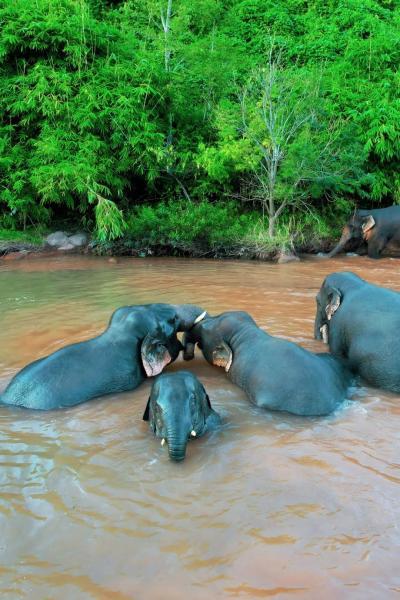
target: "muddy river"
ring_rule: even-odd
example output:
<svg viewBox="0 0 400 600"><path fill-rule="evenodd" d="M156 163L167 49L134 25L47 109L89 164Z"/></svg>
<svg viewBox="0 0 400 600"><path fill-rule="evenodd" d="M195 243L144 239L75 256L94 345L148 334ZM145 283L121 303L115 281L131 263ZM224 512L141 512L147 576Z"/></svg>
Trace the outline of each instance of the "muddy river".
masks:
<svg viewBox="0 0 400 600"><path fill-rule="evenodd" d="M251 406L242 392L227 380L223 371L206 364L199 354L193 363L176 362L171 369L192 368L209 391L212 404L224 419L222 429L190 442L184 463L171 463L166 449L152 436L142 418L150 387L148 382L133 392L107 397L67 410L44 413L0 407L0 597L7 599L113 599L164 600L234 598L394 598L400 595L400 397L367 387L359 388L342 409L328 418L302 418L265 412ZM18 368L66 344L91 337L104 329L114 308L127 304L154 302L195 303L214 313L229 309L246 309L267 332L298 342L310 350L321 351L326 347L313 339L314 297L325 275L334 270L351 270L370 281L400 290L399 260L346 257L329 261L310 259L298 264L276 265L261 263L174 259L122 259L112 263L106 259L81 257L39 258L0 263L0 391Z"/></svg>

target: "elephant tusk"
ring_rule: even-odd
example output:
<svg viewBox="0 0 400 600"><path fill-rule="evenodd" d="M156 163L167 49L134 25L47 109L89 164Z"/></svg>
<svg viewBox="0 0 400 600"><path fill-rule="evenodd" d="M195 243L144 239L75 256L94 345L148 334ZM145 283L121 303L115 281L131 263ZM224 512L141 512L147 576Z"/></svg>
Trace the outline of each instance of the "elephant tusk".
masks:
<svg viewBox="0 0 400 600"><path fill-rule="evenodd" d="M227 372L228 373L231 367L233 358L233 355L231 355L225 367L225 372Z"/></svg>
<svg viewBox="0 0 400 600"><path fill-rule="evenodd" d="M203 320L207 314L207 311L205 311L199 315L194 321L194 324L196 324Z"/></svg>
<svg viewBox="0 0 400 600"><path fill-rule="evenodd" d="M195 430L192 430L191 432L191 436L193 437L197 437L195 436L197 435Z"/></svg>
<svg viewBox="0 0 400 600"><path fill-rule="evenodd" d="M328 304L325 309L325 310L327 317L328 321L330 321L332 317L332 312L329 304ZM324 327L323 325L322 327Z"/></svg>
<svg viewBox="0 0 400 600"><path fill-rule="evenodd" d="M329 325L325 324L320 328L320 332L322 335L323 343L328 344L329 340L328 331L328 326Z"/></svg>
<svg viewBox="0 0 400 600"><path fill-rule="evenodd" d="M164 446L166 440L165 439L164 437L161 441L161 446Z"/></svg>

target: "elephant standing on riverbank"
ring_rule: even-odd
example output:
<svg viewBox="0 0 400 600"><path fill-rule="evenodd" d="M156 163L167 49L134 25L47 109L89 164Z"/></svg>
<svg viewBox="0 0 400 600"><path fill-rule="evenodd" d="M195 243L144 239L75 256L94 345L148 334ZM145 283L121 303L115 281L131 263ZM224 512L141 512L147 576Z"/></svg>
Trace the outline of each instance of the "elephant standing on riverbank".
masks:
<svg viewBox="0 0 400 600"><path fill-rule="evenodd" d="M314 354L291 342L271 336L259 328L247 312L227 312L215 317L207 317L186 334L184 340L184 358L189 361L194 355L194 347L197 342L207 361L212 364L223 367L232 381L244 390L252 402L260 407L272 410L286 411L298 415L307 416L328 414L337 408L345 398L347 389L350 383L350 375L340 361L327 354Z"/></svg>
<svg viewBox="0 0 400 600"><path fill-rule="evenodd" d="M15 375L0 398L0 403L35 409L52 409L69 407L106 394L122 392L135 389L148 376L157 375L170 362L176 359L182 347L176 336L177 332L189 330L198 318L202 316L202 309L192 305L149 304L123 307L115 311L105 332L92 339L64 347L50 355L28 365Z"/></svg>
<svg viewBox="0 0 400 600"><path fill-rule="evenodd" d="M315 322L315 337L328 343L332 354L346 360L350 368L372 385L395 392L400 392L400 293L371 284L350 272L331 273L324 281L316 298L317 306Z"/></svg>
<svg viewBox="0 0 400 600"><path fill-rule="evenodd" d="M150 396L142 419L150 422L150 427L156 436L167 442L169 455L172 460L180 461L185 458L188 439L203 436L206 432L220 425L220 417L212 408L209 398L203 386L195 375L187 371L182 371L174 373L163 374L153 384Z"/></svg>
<svg viewBox="0 0 400 600"><path fill-rule="evenodd" d="M363 241L367 243L368 249L368 256L371 258L379 258L383 250L386 249L394 251L398 254L400 251L400 206L393 206L385 208L368 210L356 210L344 228L341 237L336 247L326 256L330 258L342 251L348 242L357 242L361 245Z"/></svg>

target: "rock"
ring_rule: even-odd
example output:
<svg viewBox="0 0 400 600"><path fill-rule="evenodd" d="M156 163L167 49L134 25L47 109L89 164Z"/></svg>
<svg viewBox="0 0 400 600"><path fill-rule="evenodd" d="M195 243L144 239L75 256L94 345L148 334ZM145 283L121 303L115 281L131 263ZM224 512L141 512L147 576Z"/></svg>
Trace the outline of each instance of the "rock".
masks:
<svg viewBox="0 0 400 600"><path fill-rule="evenodd" d="M68 237L65 232L59 231L53 233L48 235L45 240L48 245L52 247L56 247L59 248L64 245L69 243L68 242Z"/></svg>
<svg viewBox="0 0 400 600"><path fill-rule="evenodd" d="M62 231L57 231L47 236L45 240L48 245L63 251L70 250L84 246L88 245L89 238L86 233L77 233L72 235L68 235Z"/></svg>
<svg viewBox="0 0 400 600"><path fill-rule="evenodd" d="M68 242L71 244L75 247L79 247L87 245L87 244L89 240L88 235L85 233L77 233L68 237Z"/></svg>
<svg viewBox="0 0 400 600"><path fill-rule="evenodd" d="M75 246L67 241L66 243L62 245L57 248L60 251L64 251L71 250L75 248ZM68 238L67 239L68 241Z"/></svg>
<svg viewBox="0 0 400 600"><path fill-rule="evenodd" d="M353 252L348 252L347 251L346 256L353 257L358 257L359 255L357 253Z"/></svg>
<svg viewBox="0 0 400 600"><path fill-rule="evenodd" d="M277 263L280 264L285 264L291 262L298 262L300 261L299 257L294 254L290 252L281 252L278 259Z"/></svg>

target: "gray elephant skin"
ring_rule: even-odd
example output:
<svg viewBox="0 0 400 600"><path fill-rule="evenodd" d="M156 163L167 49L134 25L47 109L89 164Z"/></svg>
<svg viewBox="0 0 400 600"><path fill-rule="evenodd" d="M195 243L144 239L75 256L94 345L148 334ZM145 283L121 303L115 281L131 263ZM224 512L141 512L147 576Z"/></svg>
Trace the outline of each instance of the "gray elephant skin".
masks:
<svg viewBox="0 0 400 600"><path fill-rule="evenodd" d="M185 331L192 327L197 317L201 317L202 309L192 305L149 304L123 307L114 312L107 328L102 334L92 339L67 346L28 365L15 375L0 398L0 403L34 409L46 410L73 406L102 395L121 392L135 389L147 376L154 376L161 372L165 365L176 359L182 347L176 335L178 331Z"/></svg>
<svg viewBox="0 0 400 600"><path fill-rule="evenodd" d="M251 401L260 407L272 410L284 411L303 416L315 416L329 414L344 401L350 381L350 374L340 361L328 354L314 354L291 342L271 336L259 328L247 312L227 312L215 317L207 317L184 336L184 357L187 361L193 358L195 345L197 342L207 361L211 364L223 367L232 381L244 390Z"/></svg>
<svg viewBox="0 0 400 600"><path fill-rule="evenodd" d="M316 339L322 339L328 344L332 354L346 361L349 367L371 385L395 392L400 392L400 347L399 343L400 321L400 293L371 284L351 272L337 272L326 277L316 298L317 305L314 334Z"/></svg>
<svg viewBox="0 0 400 600"><path fill-rule="evenodd" d="M212 409L210 401L205 389L196 376L188 371L181 371L176 373L164 374L157 378L152 387L151 393L142 419L150 422L150 427L156 436L167 442L169 455L172 460L181 461L185 458L187 443L190 438L200 437L212 429L220 425L220 416Z"/></svg>
<svg viewBox="0 0 400 600"><path fill-rule="evenodd" d="M359 245L366 241L368 252L368 257L378 259L384 249L399 254L400 248L400 206L392 206L387 208L367 210L356 210L344 228L340 240L333 250L326 256L331 258L345 248L346 244L350 243Z"/></svg>

